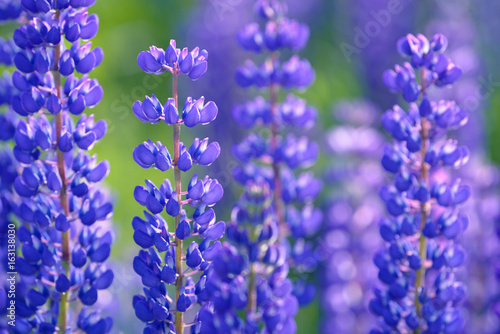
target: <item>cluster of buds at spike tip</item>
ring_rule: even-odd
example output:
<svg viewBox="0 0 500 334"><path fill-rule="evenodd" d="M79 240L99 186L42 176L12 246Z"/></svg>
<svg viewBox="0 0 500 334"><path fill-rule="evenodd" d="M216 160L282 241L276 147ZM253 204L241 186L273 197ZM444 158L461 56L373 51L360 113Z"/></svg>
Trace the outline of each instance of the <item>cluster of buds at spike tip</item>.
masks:
<svg viewBox="0 0 500 334"><path fill-rule="evenodd" d="M158 75L168 71L171 73L183 74L188 76L193 81L200 79L207 72L207 66L208 52L205 50L201 50L197 47L191 51L186 48L180 49L176 47L176 40L171 40L169 45L166 50L164 50L155 46L151 46L149 51L144 51L139 54L137 59L139 67L146 73L153 73Z"/></svg>

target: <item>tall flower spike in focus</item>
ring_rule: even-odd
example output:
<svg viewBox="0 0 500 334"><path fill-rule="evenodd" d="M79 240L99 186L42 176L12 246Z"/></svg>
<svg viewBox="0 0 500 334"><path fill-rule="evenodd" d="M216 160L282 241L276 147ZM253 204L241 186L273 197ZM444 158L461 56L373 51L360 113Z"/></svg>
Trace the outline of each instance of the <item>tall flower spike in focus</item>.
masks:
<svg viewBox="0 0 500 334"><path fill-rule="evenodd" d="M155 143L149 139L134 149L133 156L136 163L144 169L153 167L164 172L170 169L174 170L173 186L168 178L158 187L149 180L145 180L145 186L137 186L134 191L135 200L145 208L144 218L134 217L132 224L134 231L133 239L142 249L134 259L133 266L136 273L141 276L145 295L134 295L133 304L137 317L147 325L143 333L184 333L184 329L191 327L191 332L197 332L205 319L197 314L187 321L187 317L194 312L198 303L203 311L210 301L205 290L207 277L212 269L211 263L221 248L220 238L225 234L225 222L217 222L213 207L223 196L223 189L217 180L193 174L187 186L181 187L181 172L187 173L194 164L208 166L216 160L220 153L219 143L196 138L189 147L180 141L181 126L191 128L199 124L208 124L216 118L218 111L216 104L201 97L197 100L188 96L181 112L179 112L177 84L178 76L185 75L194 81L200 79L207 70L207 51L196 48L192 50L176 48L176 42L172 39L166 50L152 46L149 51L142 51L137 58L139 66L146 73L163 74L166 70L172 74L172 96L163 104L153 95L133 104L133 112L140 121L153 124L164 123L173 127L173 154L159 141ZM175 286L175 295L169 296L167 285Z"/></svg>
<svg viewBox="0 0 500 334"><path fill-rule="evenodd" d="M108 333L111 329L113 320L109 317L101 318L99 309L93 306L97 301L100 290L107 289L113 281L113 272L104 264L110 253L113 235L106 222L112 215L112 205L99 184L108 174L109 168L107 161L98 162L97 157L87 152L105 135L107 127L104 121L95 121L93 115L85 116L84 109L95 107L101 100L103 91L96 79L90 79L88 74L102 62L103 54L100 48L92 49L90 40L98 33L98 17L86 11L96 1L44 1L22 0L23 9L31 19L14 32L14 41L19 50L13 60L18 70L12 73L12 83L16 90L11 100L12 108L23 118L18 123L14 136L15 146L12 152L22 168L13 185L16 192L22 199L16 214L22 223L17 232L21 248L15 263L22 286L27 288L16 293L16 331L20 333L34 332L39 333Z"/></svg>
<svg viewBox="0 0 500 334"><path fill-rule="evenodd" d="M459 333L465 324L459 305L465 296L465 286L455 279L457 269L465 262L465 252L457 240L468 227L468 218L459 208L470 196L470 188L452 176L451 169L460 167L468 161L468 150L449 137L449 130L465 126L468 114L453 101L430 101L427 94L430 89L452 85L463 73L452 61L443 54L447 46L447 38L439 33L429 40L423 35L408 35L398 41L399 52L412 61L384 72L383 79L388 88L401 94L409 104L407 112L397 105L383 115L382 124L394 139L394 144L385 146L382 161L383 168L393 175L391 184L382 188L380 192L389 216L381 220L379 233L387 246L374 254L374 262L379 270L379 278L386 288L375 290L375 298L370 301L370 310L380 318L380 330L376 329L370 333L389 333L396 331L403 333Z"/></svg>
<svg viewBox="0 0 500 334"><path fill-rule="evenodd" d="M263 28L257 23L248 24L238 35L238 41L244 50L267 55L265 61L259 65L250 60L236 70L236 81L242 88L256 86L264 96L259 96L254 99L235 106L232 111L233 117L240 126L253 131L243 141L233 147L234 156L243 164L234 170L234 178L244 186L249 179L264 178L272 188L274 212L280 228L279 242L287 248L289 264L300 278L295 282L294 292L301 305L306 305L314 299L315 287L304 278L317 267L314 245L307 239L316 234L322 222L322 212L313 206L313 202L321 190L321 182L308 171L295 174L294 171L310 167L316 161L319 151L318 145L307 138L304 134L295 135L314 126L317 114L315 109L307 105L306 101L289 93L284 99L280 98L283 91L302 90L311 85L315 77L315 73L308 61L300 58L295 54L285 61L281 61L281 52L297 52L304 48L309 37L309 29L306 25L286 17L286 4L277 0L258 0L255 6L257 14L265 21Z"/></svg>
<svg viewBox="0 0 500 334"><path fill-rule="evenodd" d="M227 238L230 244L224 244L213 264L214 269L207 278L206 291L213 303L200 313L202 324L200 333L206 334L229 333L233 334L244 333L250 334L265 333L293 333L297 330L294 318L298 310L298 303L296 297L292 295L292 282L287 278L288 266L286 259L286 249L276 242L279 236L279 228L272 208L272 194L265 180L249 181L239 202L233 209L231 222L227 228Z"/></svg>

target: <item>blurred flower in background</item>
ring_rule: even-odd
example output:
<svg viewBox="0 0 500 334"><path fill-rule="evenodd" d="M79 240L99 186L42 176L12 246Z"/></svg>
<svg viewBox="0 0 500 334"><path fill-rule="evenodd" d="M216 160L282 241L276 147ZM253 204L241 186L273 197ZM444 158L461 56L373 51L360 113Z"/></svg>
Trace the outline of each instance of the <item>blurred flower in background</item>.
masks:
<svg viewBox="0 0 500 334"><path fill-rule="evenodd" d="M473 1L464 0L451 3L440 0L434 10L435 18L431 19L427 27L430 33L442 32L448 36L449 44L449 54L463 70L463 77L450 89L438 92L437 98L455 99L460 106L469 112L468 127L457 131L456 137L468 146L471 152L470 162L457 173L471 188L472 195L464 210L468 213L470 224L462 242L468 253L465 268L458 273L466 285L468 290L465 308L465 332L496 333L500 330L500 320L495 312L500 300L498 293L491 294L491 291L500 291L499 283L496 278L498 262L500 258L500 250L496 228L497 221L500 216L500 171L491 162L487 154L488 147L486 139L485 122L485 113L493 87L492 76L484 68L484 58L478 50L479 31L473 20Z"/></svg>
<svg viewBox="0 0 500 334"><path fill-rule="evenodd" d="M367 333L375 325L375 320L367 308L371 292L375 285L377 273L371 257L366 254L374 253L381 245L381 241L374 237L378 232L378 222L383 215L383 207L378 197L378 190L384 182L385 177L378 166L384 137L378 129L380 110L369 101L359 99L339 102L333 109L333 117L339 124L328 130L325 137L327 151L331 157L330 164L325 171L324 178L329 186L324 204L325 220L319 243L320 253L323 259L320 275L320 301L323 313L321 327L321 332L327 334Z"/></svg>

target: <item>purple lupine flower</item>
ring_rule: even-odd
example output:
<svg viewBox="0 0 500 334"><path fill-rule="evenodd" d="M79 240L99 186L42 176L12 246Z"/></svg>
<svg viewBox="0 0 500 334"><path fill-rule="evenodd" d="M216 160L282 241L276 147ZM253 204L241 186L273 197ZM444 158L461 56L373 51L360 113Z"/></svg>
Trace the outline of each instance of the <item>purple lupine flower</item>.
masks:
<svg viewBox="0 0 500 334"><path fill-rule="evenodd" d="M11 285L15 284L15 289L21 292L26 288L20 282L16 284L7 273L15 272L13 265L18 244L15 233L16 229L15 214L19 200L13 190L13 184L17 174L18 166L12 154L11 144L13 139L18 119L15 114L10 108L9 104L12 93L12 86L9 73L6 71L0 79L0 191L0 278L3 282L0 288L0 333L8 333L9 326L8 322L15 318L11 303L14 299L11 292ZM0 59L3 65L10 65L12 61L4 61L4 59Z"/></svg>
<svg viewBox="0 0 500 334"><path fill-rule="evenodd" d="M187 32L188 38L196 45L210 45L210 69L199 83L192 88L192 95L204 95L207 99L216 101L220 110L231 110L232 106L237 102L241 92L238 86L234 84L234 68L246 58L235 42L235 36L244 24L250 20L253 13L251 9L253 0L242 0L229 6L218 6L211 2L200 2L193 10ZM234 204L234 200L238 195L235 188L231 183L230 167L234 164L229 146L221 151L220 157L212 165L207 168L207 173L216 177L224 187L225 195L219 203L220 208L231 208ZM200 129L200 135L207 136L219 142L233 142L240 137L240 132L238 127L231 117L218 117L211 125Z"/></svg>
<svg viewBox="0 0 500 334"><path fill-rule="evenodd" d="M190 20L191 24L186 27L189 39L196 45L210 45L210 70L193 89L194 95L200 94L211 100L217 101L220 110L231 110L234 105L241 101L242 91L234 82L234 68L243 62L247 55L235 42L235 37L248 22L252 21L254 0L241 0L228 6L219 6L209 1L201 2L193 8L193 12ZM229 146L226 150L222 150L219 159L207 169L210 175L215 175L224 187L225 195L219 204L223 208L228 208L234 206L234 198L238 196L236 189L231 182L231 175L227 172L235 163ZM233 117L218 117L210 127L205 128L207 136L219 142L233 142L241 140L242 132ZM299 0L287 0L290 15L302 19L314 17L315 11L319 10L319 0L310 0L306 2Z"/></svg>
<svg viewBox="0 0 500 334"><path fill-rule="evenodd" d="M235 77L238 84L242 87L255 86L264 91L268 98L258 97L253 101L243 103L235 106L233 110L233 117L239 125L253 131L242 141L233 147L233 155L244 164L234 170L234 176L237 181L243 184L258 177L267 180L273 192L274 209L280 228L280 240L288 250L291 267L303 276L317 267L317 260L314 255L314 247L307 239L313 236L318 230L322 221L321 211L313 207L313 202L321 189L321 182L313 177L309 171L295 175L293 170L307 168L314 164L319 152L318 146L303 135L298 137L296 133L309 129L315 123L316 110L308 106L303 99L290 94L282 103L278 99L279 90L306 89L314 80L315 74L309 62L294 54L287 60L280 59L280 52L288 50L296 52L304 48L309 36L309 29L306 25L286 17L286 5L280 1L272 1L257 1L255 8L258 14L265 22L263 28L256 23L248 24L238 35L238 39L243 49L252 52L264 52L267 56L266 60L260 65L248 60L237 69ZM296 285L295 293L301 305L306 305L314 299L314 286L305 283L301 276ZM258 126L270 130L270 136L265 136L262 131L258 131Z"/></svg>
<svg viewBox="0 0 500 334"><path fill-rule="evenodd" d="M216 118L218 109L214 102L188 97L182 110L179 109L177 91L178 76L185 75L194 81L199 79L206 73L208 52L197 48L192 50L176 48L176 42L172 40L166 50L152 46L149 51L142 51L138 57L139 67L147 73L161 74L167 71L173 74L173 95L164 105L154 96L146 97L144 101L136 101L133 107L134 113L140 121L152 123L164 122L173 126L174 147L170 150L159 141L155 144L150 139L134 149L133 158L138 165L145 169L153 167L162 171L174 169L173 185L167 178L159 187L147 179L144 186L137 186L134 191L134 199L148 210L144 212L144 218L134 217L132 224L134 231L133 239L142 249L133 261L134 271L141 276L145 295L135 295L133 301L136 316L145 323L144 333L182 333L189 325L195 333L205 321L200 312L188 320L197 305L201 305L203 311L210 300L206 296L205 287L207 276L211 270L211 264L221 247L220 239L225 233L225 222L216 222L215 211L211 208L223 197L223 187L214 179L193 174L187 187L181 188L181 172L188 172L194 164L208 166L216 160L220 153L219 143L196 138L189 147L180 141L180 132L182 124L190 128L200 124L208 124ZM166 285L175 286L175 295L170 298ZM198 237L201 241L194 241L192 237ZM160 214L165 211L165 218Z"/></svg>
<svg viewBox="0 0 500 334"><path fill-rule="evenodd" d="M320 298L322 310L324 315L321 324L321 333L330 334L367 333L376 323L368 309L370 294L377 279L376 268L367 254L371 254L382 245L379 239L373 237L377 232L379 219L383 216L383 208L377 197L378 190L384 181L383 172L379 170L379 155L382 150L384 139L377 127L380 110L369 102L362 100L342 101L335 106L334 117L341 125L335 126L325 134L328 151L336 156L326 171L324 179L332 186L325 202L325 222L320 243L320 248L323 258L320 279L322 291Z"/></svg>
<svg viewBox="0 0 500 334"><path fill-rule="evenodd" d="M233 209L231 222L227 226L227 236L229 243L223 245L213 263L213 270L207 278L206 293L213 303L201 311L199 316L202 321L200 333L212 334L219 333L258 333L262 331L269 333L292 333L296 331L294 318L298 310L298 301L292 293L292 282L287 278L288 264L286 260L286 249L277 242L279 235L279 228L273 211L272 194L266 181L262 179L254 182L250 180L239 202ZM244 318L239 317L244 313Z"/></svg>
<svg viewBox="0 0 500 334"><path fill-rule="evenodd" d="M16 53L18 51L16 46L13 40L12 39L4 40L4 39L0 37L0 63L7 66L12 66L13 64L13 60Z"/></svg>
<svg viewBox="0 0 500 334"><path fill-rule="evenodd" d="M21 5L21 1L11 0L2 0L0 3L0 24L14 20L16 20L23 14L23 10Z"/></svg>
<svg viewBox="0 0 500 334"><path fill-rule="evenodd" d="M467 10L471 11L476 17L475 27L477 28L478 34L473 37L475 43L479 41L482 52L481 56L488 71L481 79L481 88L486 90L485 97L489 97L496 86L496 79L499 74L496 58L494 55L498 53L498 45L495 41L495 35L494 31L498 28L498 22L495 18L499 8L499 3L495 1L487 0L483 6L474 6L474 3L469 3ZM487 309L483 309L482 317L477 319L485 333L495 333L500 331L500 294L498 294L500 283L500 277L498 268L500 267L500 257L498 244L500 239L500 215L496 217L494 230L497 237L496 243L488 237L492 235L492 231L490 227L484 229L480 226L487 240L479 241L487 255L481 260L486 262L484 268L488 270L485 274L490 276L479 288L488 291L487 295L490 295L490 291L496 291L491 296L490 301L487 301ZM481 206L488 220L498 202L488 201L493 204ZM490 189L490 195L494 196L498 195L498 190L496 186L498 182L498 176L497 171L494 171L495 179L491 184L495 189ZM471 292L471 301L476 293L473 289ZM491 279L491 272L494 270L495 280ZM480 291L476 292L484 296ZM474 319L471 322L477 323ZM489 187L485 183L484 187ZM476 309L473 305L471 309ZM477 249L478 253L482 250ZM482 177L481 180L486 181Z"/></svg>
<svg viewBox="0 0 500 334"><path fill-rule="evenodd" d="M498 294L490 294L489 291L500 291L495 270L499 255L498 248L498 241L495 231L496 220L500 215L500 199L498 192L500 171L489 160L486 154L485 121L486 96L479 94L485 87L489 74L485 74L482 69L485 57L473 48L479 38L478 29L471 17L473 5L470 1L464 1L453 6L448 3L441 3L436 8L435 17L427 26L429 31L442 31L448 38L450 46L448 52L464 72L460 81L449 89L437 91L439 97L456 100L458 104L470 111L467 127L458 130L455 136L471 150L470 162L457 174L470 186L473 197L466 203L464 210L470 218L467 236L462 242L467 252L465 268L458 273L459 277L467 286L467 295L464 307L466 324L463 332L494 333L500 331L500 319L494 310L500 299Z"/></svg>
<svg viewBox="0 0 500 334"><path fill-rule="evenodd" d="M104 136L107 127L105 121L94 121L94 117L83 114L86 107L95 107L101 99L103 92L97 81L89 78L87 74L102 62L102 50L82 41L94 37L98 28L96 15L88 15L86 8L96 1L64 1L54 2L27 0L22 2L23 8L32 19L14 32L14 41L19 50L13 59L17 69L11 76L16 91L11 100L12 108L23 118L18 122L14 137L13 155L23 168L12 185L22 200L16 213L22 224L17 231L22 250L16 260L16 267L26 291L16 295L16 304L19 310L16 328L20 333L34 331L42 333L65 332L108 333L112 325L111 317L101 317L98 308L92 307L97 301L100 290L108 289L113 280L113 272L105 265L113 238L112 230L104 224L112 215L112 205L106 192L98 185L109 173L109 165L86 152ZM70 114L80 116L75 124ZM66 41L72 46L67 50Z"/></svg>
<svg viewBox="0 0 500 334"><path fill-rule="evenodd" d="M15 310L11 303L15 300L12 291L14 286L17 293L27 293L27 286L7 273L15 272L15 265L14 260L19 244L16 238L16 221L15 216L18 209L19 199L13 190L13 184L17 175L19 166L13 156L11 147L19 117L10 109L10 101L14 92L9 72L5 71L0 78L0 269L0 278L3 282L0 288L0 333L8 333L15 318ZM0 24L19 18L21 10L20 3L16 1L7 1L0 4ZM0 37L0 64L7 67L12 66L16 50L16 47L12 40L5 40Z"/></svg>
<svg viewBox="0 0 500 334"><path fill-rule="evenodd" d="M467 121L467 113L452 101L429 101L428 89L450 85L460 77L462 71L443 54L447 45L447 39L438 33L430 41L423 35L408 35L398 41L398 49L401 55L411 59L411 64L404 63L405 73L389 70L384 73L384 81L390 90L396 90L395 80L406 83L406 87L418 86L418 100L411 94L403 94L414 88L404 90L402 95L409 104L407 112L397 105L385 113L382 119L383 126L394 138L393 146L385 146L382 161L384 169L394 175L392 184L381 188L380 195L384 202L389 216L380 221L380 233L387 246L374 254L374 263L379 269L379 279L386 287L375 290L375 298L370 301L370 310L380 318L380 330L374 329L371 333L408 332L414 331L459 333L465 324L459 305L465 296L465 286L455 279L457 269L465 262L465 252L456 239L467 229L468 217L458 208L470 197L470 188L448 174L448 167L458 168L468 161L468 150L447 136L449 130L463 126Z"/></svg>

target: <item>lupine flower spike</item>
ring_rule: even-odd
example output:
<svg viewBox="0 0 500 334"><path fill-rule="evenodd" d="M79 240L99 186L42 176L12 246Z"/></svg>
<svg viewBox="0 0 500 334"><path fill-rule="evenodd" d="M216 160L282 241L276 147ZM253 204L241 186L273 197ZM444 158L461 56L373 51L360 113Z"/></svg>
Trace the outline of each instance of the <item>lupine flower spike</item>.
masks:
<svg viewBox="0 0 500 334"><path fill-rule="evenodd" d="M290 50L296 52L304 48L309 36L308 26L286 17L286 5L279 0L258 0L255 7L258 14L266 23L262 29L258 23L250 23L238 34L238 41L244 50L259 53L266 53L267 57L263 64L257 65L249 60L237 69L236 80L241 87L257 86L268 98L260 97L233 107L233 117L240 126L247 129L255 129L243 141L233 147L234 156L244 165L235 169L234 174L236 180L242 184L257 177L265 179L269 184L273 192L274 211L280 226L280 242L288 243L288 259L294 269L302 276L313 271L317 264L313 245L306 240L317 232L322 222L321 210L314 208L313 201L321 189L321 183L309 171L295 175L293 170L310 167L316 161L319 151L317 144L311 141L305 136L298 136L293 133L309 129L315 124L317 110L307 105L306 101L290 94L280 103L280 94L281 90L304 89L313 83L315 74L309 62L294 55L287 61L281 62L280 51ZM302 306L311 302L315 295L315 287L299 279L296 284L294 293ZM262 131L257 131L259 126L269 130L270 136L265 136Z"/></svg>
<svg viewBox="0 0 500 334"><path fill-rule="evenodd" d="M384 209L378 197L378 190L384 183L385 176L379 165L379 156L384 143L384 137L377 127L381 111L369 101L361 100L343 101L335 105L333 117L339 123L326 133L327 150L332 154L331 162L326 169L324 179L330 186L325 202L325 221L320 241L324 261L320 273L320 285L323 292L319 295L323 313L323 320L321 324L321 334L345 334L368 333L376 321L366 306L371 298L371 292L377 281L377 272L369 254L373 254L383 242L375 237L378 232L378 222L383 215Z"/></svg>
<svg viewBox="0 0 500 334"><path fill-rule="evenodd" d="M371 333L391 333L395 331L403 333L459 333L465 324L459 305L465 295L465 286L455 279L456 271L465 261L465 251L456 241L467 228L468 218L459 208L470 196L470 188L451 176L448 169L460 167L468 161L468 150L449 137L448 130L463 126L467 121L467 113L452 101L429 101L428 90L453 84L461 75L461 70L443 54L447 46L447 38L439 33L429 40L423 35L410 35L398 41L398 49L402 56L410 58L410 62L386 71L383 76L384 82L392 91L399 92L409 104L407 112L397 105L384 114L382 121L384 127L394 139L393 145L387 145L382 160L383 168L393 175L391 184L382 188L380 192L389 216L380 222L380 233L387 246L375 254L374 261L379 270L379 278L386 288L375 290L375 297L370 303L370 308L380 319L380 328Z"/></svg>
<svg viewBox="0 0 500 334"><path fill-rule="evenodd" d="M10 312L14 313L11 301L16 302L11 290L11 284L16 282L10 280L10 273L15 271L15 251L18 245L15 239L16 223L15 213L19 202L19 197L14 193L13 186L14 181L17 176L18 165L12 153L12 145L18 118L10 107L10 101L13 93L13 89L9 72L5 71L0 78L0 269L0 313L0 333L8 333L9 326L8 322L12 320ZM9 22L18 18L22 11L19 1L6 1L0 4L0 24ZM0 66L12 67L15 53L15 45L11 39L7 40L0 38ZM16 289L23 291L22 282L17 282Z"/></svg>
<svg viewBox="0 0 500 334"><path fill-rule="evenodd" d="M15 91L11 101L12 107L21 117L14 135L15 146L12 152L22 168L13 185L16 192L22 199L16 214L22 223L17 232L21 248L16 264L23 290L17 291L16 300L17 319L15 331L19 333L77 333L108 333L113 323L110 317L100 318L98 307L92 307L98 300L99 291L108 288L113 280L113 273L106 265L113 237L111 230L103 223L112 216L112 205L99 184L109 173L108 162L98 162L97 157L87 152L104 136L107 128L104 121L95 121L93 115L87 116L83 113L86 108L96 107L104 93L97 80L88 78L88 74L102 62L103 54L100 48L91 48L90 40L98 33L98 18L86 10L96 1L45 1L23 0L22 5L27 17L33 18L14 32L14 42L19 49L13 60L18 70L11 75ZM75 124L71 115L79 116Z"/></svg>
<svg viewBox="0 0 500 334"><path fill-rule="evenodd" d="M198 178L197 174L192 175L190 183L183 188L181 182L181 172L187 173L194 164L208 166L216 160L220 153L219 143L196 138L189 147L180 142L180 133L182 125L191 128L200 124L208 124L216 118L218 111L216 104L201 97L196 100L188 96L181 112L179 112L177 82L179 76L185 75L194 81L200 79L207 70L208 51L196 48L191 51L176 48L176 42L172 40L166 50L153 46L137 55L138 65L146 73L155 74L172 73L172 98L162 103L153 95L133 104L133 112L140 121L154 124L165 123L173 127L173 147L170 151L159 141L155 143L149 139L135 148L133 154L134 161L144 169L153 167L162 171L174 170L173 186L168 178L158 187L149 180L145 180L145 186L137 186L134 191L135 200L145 208L144 218L134 217L132 224L134 231L133 239L142 249L132 263L135 272L141 276L145 295L134 295L133 304L137 317L145 323L144 333L184 333L185 328L191 327L192 332L198 332L204 321L202 314L209 300L205 287L211 264L221 247L220 239L225 233L225 222L217 222L213 206L223 197L223 189L218 181L207 176ZM194 308L196 304L202 305L200 314L187 321L187 311ZM170 297L167 289L168 284L175 286L175 293Z"/></svg>
<svg viewBox="0 0 500 334"><path fill-rule="evenodd" d="M255 182L251 181L246 185L246 191L233 210L231 223L227 226L227 236L229 243L224 245L214 261L214 270L208 278L206 287L207 293L213 302L212 306L199 315L206 321L202 321L201 334L229 333L246 333L250 334L265 333L294 333L296 329L294 318L298 310L298 301L292 294L292 282L287 278L288 268L286 260L286 249L277 242L279 235L279 228L273 211L272 198L268 183L262 179Z"/></svg>
<svg viewBox="0 0 500 334"><path fill-rule="evenodd" d="M464 74L458 82L448 89L438 91L438 97L456 100L457 104L464 106L470 110L467 126L457 130L454 136L470 150L470 160L457 174L470 186L473 195L463 208L470 220L466 238L460 241L467 252L467 258L464 268L457 273L457 277L467 286L467 295L463 307L466 322L463 332L491 334L500 332L500 316L499 311L500 294L490 291L500 291L498 280L500 252L496 230L497 221L500 216L500 170L490 160L486 152L488 148L485 128L488 108L487 99L477 99L477 92L484 88L483 75L496 75L489 66L486 74L484 64L487 55L476 50L476 43L480 37L487 37L489 34L478 34L473 16L474 1L470 0L457 3L441 2L434 12L433 19L428 25L427 30L445 32L449 40L448 54L457 54L456 62L464 65Z"/></svg>

